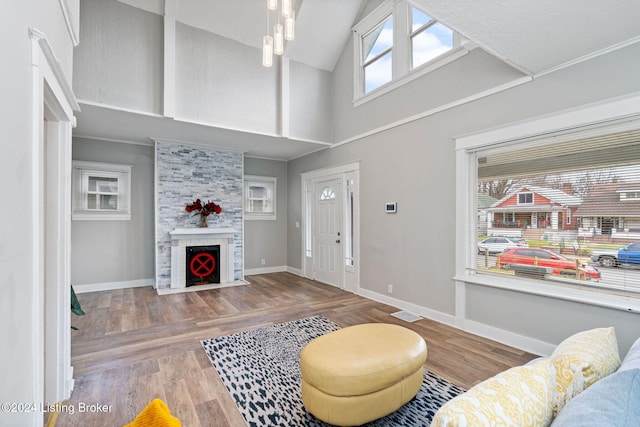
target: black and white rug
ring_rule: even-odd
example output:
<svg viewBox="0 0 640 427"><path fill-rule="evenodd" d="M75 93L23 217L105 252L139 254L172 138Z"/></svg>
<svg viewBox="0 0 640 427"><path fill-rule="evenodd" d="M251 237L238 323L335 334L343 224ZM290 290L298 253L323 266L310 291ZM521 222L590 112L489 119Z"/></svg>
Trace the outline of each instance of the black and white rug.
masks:
<svg viewBox="0 0 640 427"><path fill-rule="evenodd" d="M319 421L305 410L301 399L299 355L303 347L314 338L341 328L336 324L323 316L316 316L201 341L205 351L249 426L301 426L328 427L326 423ZM422 387L416 397L394 413L365 425L370 427L395 426L428 426L436 411L446 402L465 390L426 370Z"/></svg>

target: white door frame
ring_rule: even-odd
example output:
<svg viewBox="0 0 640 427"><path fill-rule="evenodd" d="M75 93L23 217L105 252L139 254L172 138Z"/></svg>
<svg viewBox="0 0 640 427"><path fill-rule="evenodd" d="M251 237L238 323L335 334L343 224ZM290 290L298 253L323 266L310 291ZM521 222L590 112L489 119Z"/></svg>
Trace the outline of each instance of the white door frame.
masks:
<svg viewBox="0 0 640 427"><path fill-rule="evenodd" d="M359 292L360 265L359 210L359 161L348 164L301 173L301 231L302 244L301 249L302 271L303 276L311 279L315 279L313 268L313 241L308 240L312 237L307 233L308 219L313 217L313 209L314 203L308 203L309 192L313 196L313 189L315 182L337 177L341 178L343 205L343 217L341 234L344 248L346 248L347 236L347 226L351 222L347 220L347 208L348 204L344 202L348 196L348 189L354 193L353 204L353 265L346 266L345 249L341 258L342 268L342 288L355 293ZM311 257L308 256L308 249L311 249ZM312 210L308 211L309 206Z"/></svg>
<svg viewBox="0 0 640 427"><path fill-rule="evenodd" d="M47 215L37 217L33 224L34 268L33 299L32 311L33 331L32 335L34 352L33 368L34 376L34 397L46 403L59 403L69 398L73 387L73 371L71 365L70 334L71 321L70 302L71 155L72 129L75 123L73 111L79 111L79 106L68 81L45 35L37 30L30 29L32 49L32 135L31 142L33 155L32 174L32 206L47 206ZM43 415L35 411L33 425L41 424Z"/></svg>

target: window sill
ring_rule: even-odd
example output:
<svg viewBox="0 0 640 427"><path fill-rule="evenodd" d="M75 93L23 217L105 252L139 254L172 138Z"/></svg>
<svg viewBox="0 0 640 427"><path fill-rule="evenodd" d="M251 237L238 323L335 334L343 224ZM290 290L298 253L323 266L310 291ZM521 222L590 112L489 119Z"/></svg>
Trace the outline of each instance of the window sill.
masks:
<svg viewBox="0 0 640 427"><path fill-rule="evenodd" d="M76 212L72 214L72 220L88 221L113 220L122 220L124 221L131 220L131 213L104 213L82 212Z"/></svg>
<svg viewBox="0 0 640 427"><path fill-rule="evenodd" d="M404 76L390 82L356 98L353 102L355 108L377 98L427 74L452 62L468 54L474 47L463 45L448 52L430 62L424 64L413 70Z"/></svg>
<svg viewBox="0 0 640 427"><path fill-rule="evenodd" d="M469 284L490 287L534 295L581 303L633 313L640 313L640 298L614 294L605 290L592 291L587 289L570 287L560 284L554 285L545 283L538 280L530 280L519 278L516 280L503 277L481 274L468 274L464 275L456 275L453 280Z"/></svg>
<svg viewBox="0 0 640 427"><path fill-rule="evenodd" d="M261 215L251 214L245 213L244 219L247 220L275 220L278 218L274 215Z"/></svg>

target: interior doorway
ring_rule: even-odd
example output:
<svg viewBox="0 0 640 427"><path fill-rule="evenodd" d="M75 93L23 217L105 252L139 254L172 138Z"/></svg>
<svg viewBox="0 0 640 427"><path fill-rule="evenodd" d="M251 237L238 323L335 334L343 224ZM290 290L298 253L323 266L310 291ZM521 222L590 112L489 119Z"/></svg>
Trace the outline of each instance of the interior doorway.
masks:
<svg viewBox="0 0 640 427"><path fill-rule="evenodd" d="M33 114L31 143L33 155L33 206L41 206L46 215L35 215L34 220L34 248L33 319L33 369L36 380L34 384L34 400L48 404L57 404L69 398L73 387L73 371L71 366L70 331L71 323L70 300L70 231L71 209L71 153L72 129L74 121L73 110L80 110L71 88L44 34L31 28L30 32L33 52L32 71L33 89L32 98ZM44 414L34 412L34 425L41 424Z"/></svg>

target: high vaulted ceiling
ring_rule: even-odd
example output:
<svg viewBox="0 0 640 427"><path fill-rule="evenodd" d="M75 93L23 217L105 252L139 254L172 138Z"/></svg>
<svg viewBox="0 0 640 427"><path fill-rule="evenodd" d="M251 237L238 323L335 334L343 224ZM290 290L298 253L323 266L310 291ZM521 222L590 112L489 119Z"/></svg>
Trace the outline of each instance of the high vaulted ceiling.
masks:
<svg viewBox="0 0 640 427"><path fill-rule="evenodd" d="M417 4L434 17L471 39L484 49L530 75L540 74L581 59L585 59L612 49L640 41L640 1L636 0L457 0L414 0Z"/></svg>
<svg viewBox="0 0 640 427"><path fill-rule="evenodd" d="M421 9L465 36L487 51L528 75L535 77L573 63L640 41L640 0L411 0ZM155 136L170 139L178 135L185 141L216 140L223 146L242 150L251 155L283 159L290 159L321 149L323 145L270 136L255 135L251 138L242 138L243 134L227 130L110 110L106 108L83 104L83 111L78 114L78 127L73 134L106 139L134 141ZM352 27L363 12L381 4L384 0L293 0L296 11L296 40L287 45L285 53L290 58L324 70L333 70L340 55L350 40ZM266 0L166 0L167 4L174 4L176 20L209 31L251 46L259 47L266 28ZM164 15L165 0L118 0L124 3L159 14ZM164 135L158 135L158 128L163 129ZM121 126L122 120L127 122L128 126Z"/></svg>
<svg viewBox="0 0 640 427"><path fill-rule="evenodd" d="M346 43L349 39L354 22L367 0L292 0L296 11L296 28L295 43L287 43L285 54L292 59L325 70L332 71ZM196 28L203 29L257 48L261 48L262 38L267 32L267 17L266 0L175 0L175 19ZM125 3L160 15L164 14L164 0L118 0Z"/></svg>
<svg viewBox="0 0 640 427"><path fill-rule="evenodd" d="M545 72L561 65L605 51L615 47L640 41L640 1L635 0L410 0L417 6L478 44L483 48L528 74L533 75ZM293 0L297 12L296 41L288 45L286 54L293 59L331 72L350 35L350 30L368 0ZM259 47L266 29L266 0L176 0L176 20L210 31L251 46ZM164 0L118 0L124 3L164 15ZM370 0L373 5L381 4L384 0Z"/></svg>

